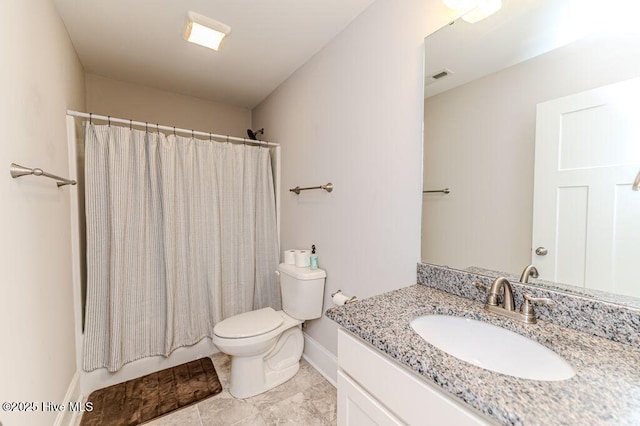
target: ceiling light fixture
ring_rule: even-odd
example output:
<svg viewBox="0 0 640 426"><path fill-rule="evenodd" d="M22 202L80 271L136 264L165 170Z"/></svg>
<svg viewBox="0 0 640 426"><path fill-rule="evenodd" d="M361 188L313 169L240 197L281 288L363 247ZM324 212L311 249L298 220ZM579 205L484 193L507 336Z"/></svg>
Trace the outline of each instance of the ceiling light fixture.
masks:
<svg viewBox="0 0 640 426"><path fill-rule="evenodd" d="M184 36L187 41L218 51L223 40L231 32L231 28L224 24L202 15L189 11L188 14L188 20Z"/></svg>
<svg viewBox="0 0 640 426"><path fill-rule="evenodd" d="M502 0L443 0L443 3L448 7L462 14L462 19L467 22L474 23L486 18L501 9L502 5Z"/></svg>

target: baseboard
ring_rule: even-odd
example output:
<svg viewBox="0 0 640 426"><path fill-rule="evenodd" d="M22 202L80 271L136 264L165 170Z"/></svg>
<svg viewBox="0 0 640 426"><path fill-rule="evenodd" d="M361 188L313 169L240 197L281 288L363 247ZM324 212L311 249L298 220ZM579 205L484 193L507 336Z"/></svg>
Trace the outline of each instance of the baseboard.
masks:
<svg viewBox="0 0 640 426"><path fill-rule="evenodd" d="M82 412L73 409L80 406L82 402L82 397L80 387L80 376L78 372L76 372L72 379L62 402L64 406L64 410L60 411L55 419L54 426L64 426L75 425Z"/></svg>
<svg viewBox="0 0 640 426"><path fill-rule="evenodd" d="M336 356L330 352L318 342L305 333L304 336L304 347L303 358L323 376L335 387L337 386L337 369L338 365Z"/></svg>

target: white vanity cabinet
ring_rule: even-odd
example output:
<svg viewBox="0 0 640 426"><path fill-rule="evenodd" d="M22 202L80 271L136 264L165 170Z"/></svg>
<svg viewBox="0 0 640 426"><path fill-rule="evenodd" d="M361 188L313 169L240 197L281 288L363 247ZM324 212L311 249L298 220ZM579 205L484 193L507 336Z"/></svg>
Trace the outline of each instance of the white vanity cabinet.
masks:
<svg viewBox="0 0 640 426"><path fill-rule="evenodd" d="M450 425L454 426L475 425L490 425L496 423L463 403L447 395L442 391L418 377L340 327L338 334L338 391L337 422L339 426L396 425Z"/></svg>

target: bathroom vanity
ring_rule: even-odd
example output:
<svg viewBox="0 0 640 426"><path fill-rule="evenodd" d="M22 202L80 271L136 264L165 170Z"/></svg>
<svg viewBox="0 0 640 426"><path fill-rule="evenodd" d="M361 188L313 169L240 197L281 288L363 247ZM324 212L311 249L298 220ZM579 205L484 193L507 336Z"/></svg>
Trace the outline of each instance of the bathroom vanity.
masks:
<svg viewBox="0 0 640 426"><path fill-rule="evenodd" d="M482 22L471 24L463 18L455 20L425 38L425 73L422 260L418 267L418 284L327 311L326 315L339 324L338 424L430 424L601 425L640 425L640 299L637 264L640 199L631 186L640 166L635 115L624 112L629 104L637 112L640 41L633 22L606 18L611 9L599 4L581 17L572 1L538 0L529 2L505 2L501 11ZM412 320L427 315L470 318L512 331L546 347L568 364L575 374L552 380L537 380L491 371L456 357L428 342L411 327ZM515 362L549 372L551 365L526 351L501 359ZM502 354L512 347L502 339L480 339L465 330L477 347L489 347ZM536 266L540 279L518 284L517 274L528 263ZM584 24L585 33L569 35L575 24L588 15L595 20ZM564 171L578 179L559 181ZM526 293L530 304L519 313ZM497 296L507 286L506 300ZM609 95L619 90L627 96ZM616 177L606 180L605 171Z"/></svg>
<svg viewBox="0 0 640 426"><path fill-rule="evenodd" d="M419 424L485 425L494 423L489 419L425 381L421 380L409 371L381 354L358 338L341 328L338 332L339 359L338 384L338 424L358 426L370 424L388 425Z"/></svg>
<svg viewBox="0 0 640 426"><path fill-rule="evenodd" d="M640 350L636 341L621 343L541 319L535 324L527 324L486 312L481 301L453 294L429 285L416 284L408 287L328 310L326 315L341 326L338 333L338 420L341 425L392 424L445 424L457 425L494 424L600 424L631 425L640 423ZM413 330L410 324L413 319L430 314L470 318L505 328L539 343L565 359L576 371L570 379L555 381L530 380L493 372L458 359L428 343ZM471 281L454 284L450 280L442 286L467 286L477 293ZM633 310L630 314L633 322L640 314ZM516 295L523 289L514 284ZM639 323L631 324L637 332ZM554 297L553 293L546 292L545 296Z"/></svg>

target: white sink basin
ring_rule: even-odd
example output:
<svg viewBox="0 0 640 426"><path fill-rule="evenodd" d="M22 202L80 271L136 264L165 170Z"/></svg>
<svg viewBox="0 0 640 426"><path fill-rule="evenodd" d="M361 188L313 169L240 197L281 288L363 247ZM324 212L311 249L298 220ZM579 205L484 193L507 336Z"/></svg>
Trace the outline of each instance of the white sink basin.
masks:
<svg viewBox="0 0 640 426"><path fill-rule="evenodd" d="M430 315L415 318L410 325L427 342L457 358L485 369L507 375L534 380L557 381L568 379L574 376L575 372L569 363L554 352L534 341L511 331L486 323L466 318L442 315Z"/></svg>

